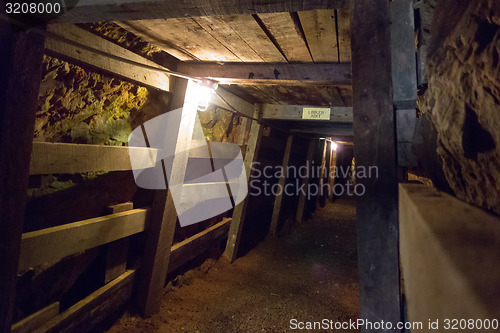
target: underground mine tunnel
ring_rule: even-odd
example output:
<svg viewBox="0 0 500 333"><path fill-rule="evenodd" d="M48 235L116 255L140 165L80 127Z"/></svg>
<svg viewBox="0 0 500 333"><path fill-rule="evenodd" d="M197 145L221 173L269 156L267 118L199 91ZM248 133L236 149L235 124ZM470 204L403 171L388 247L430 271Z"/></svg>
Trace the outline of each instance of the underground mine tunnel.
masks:
<svg viewBox="0 0 500 333"><path fill-rule="evenodd" d="M499 332L500 279L500 2L491 0L280 0L213 0L5 1L0 2L0 332L442 332Z"/></svg>

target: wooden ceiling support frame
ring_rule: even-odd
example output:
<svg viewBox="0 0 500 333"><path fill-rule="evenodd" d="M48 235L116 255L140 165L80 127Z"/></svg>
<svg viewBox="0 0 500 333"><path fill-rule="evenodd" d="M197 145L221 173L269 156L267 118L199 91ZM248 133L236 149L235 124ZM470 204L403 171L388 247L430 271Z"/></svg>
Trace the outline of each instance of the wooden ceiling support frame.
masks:
<svg viewBox="0 0 500 333"><path fill-rule="evenodd" d="M348 0L289 0L272 2L265 0L189 0L174 1L168 0L112 0L108 1L94 0L80 0L76 6L58 19L60 21L76 23L107 21L118 21L173 18L230 15L251 14L281 12L294 12L318 9L335 9L343 6Z"/></svg>
<svg viewBox="0 0 500 333"><path fill-rule="evenodd" d="M42 72L42 63L44 44L44 37L26 32L16 32L12 31L8 20L0 20L0 74L0 130L0 209L1 213L0 224L1 231L0 236L0 332L10 332L14 307L19 259L26 204L29 175L30 157L33 141L33 136L38 100L38 95Z"/></svg>
<svg viewBox="0 0 500 333"><path fill-rule="evenodd" d="M361 305L361 318L371 322L399 322L401 317L399 258L398 241L398 201L396 145L391 66L391 27L390 2L385 0L353 0L351 27L352 35L353 88L355 157L357 167L378 167L378 176L357 179L357 186L363 186L366 193L357 201L358 245L358 259ZM395 326L386 332L399 332ZM366 328L361 332L373 332Z"/></svg>
<svg viewBox="0 0 500 333"><path fill-rule="evenodd" d="M223 84L256 85L293 85L322 84L342 86L351 86L351 67L350 63L319 63L315 64L311 63L296 64L276 63L227 63L221 64L193 62L179 62L177 70L184 74L199 77L204 77L211 78Z"/></svg>

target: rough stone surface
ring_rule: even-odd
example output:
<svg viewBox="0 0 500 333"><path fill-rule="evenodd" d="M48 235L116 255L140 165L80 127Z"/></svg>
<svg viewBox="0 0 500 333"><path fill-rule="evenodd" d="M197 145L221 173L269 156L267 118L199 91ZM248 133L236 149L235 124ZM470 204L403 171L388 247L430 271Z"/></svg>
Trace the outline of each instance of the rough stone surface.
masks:
<svg viewBox="0 0 500 333"><path fill-rule="evenodd" d="M500 214L500 52L500 5L495 1L484 0L480 1L462 1L458 4L453 1L444 1L437 5L432 31L433 39L426 70L429 83L424 102L424 112L430 113L438 133L438 145L437 152L441 159L446 178L452 189L460 199ZM441 22L445 16L450 20L447 25Z"/></svg>

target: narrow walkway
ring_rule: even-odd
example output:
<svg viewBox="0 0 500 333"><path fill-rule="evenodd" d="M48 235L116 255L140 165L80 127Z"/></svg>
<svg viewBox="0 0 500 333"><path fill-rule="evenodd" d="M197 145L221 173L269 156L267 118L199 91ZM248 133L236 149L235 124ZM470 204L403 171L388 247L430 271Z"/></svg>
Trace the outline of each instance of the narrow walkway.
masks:
<svg viewBox="0 0 500 333"><path fill-rule="evenodd" d="M167 287L162 304L161 313L146 320L126 314L108 332L198 332L202 333L223 332L290 332L290 321L293 317L299 321L319 321L326 319L337 321L356 320L359 316L356 250L355 202L343 199L318 210L315 215L291 234L280 239L266 241L231 265L222 259L216 262L207 261L201 268L186 274L177 281L180 287Z"/></svg>

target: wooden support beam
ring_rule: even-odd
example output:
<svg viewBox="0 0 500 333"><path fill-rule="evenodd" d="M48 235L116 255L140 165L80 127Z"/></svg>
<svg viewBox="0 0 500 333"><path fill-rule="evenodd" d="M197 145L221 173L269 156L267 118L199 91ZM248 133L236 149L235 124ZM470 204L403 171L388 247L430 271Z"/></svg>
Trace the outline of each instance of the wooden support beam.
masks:
<svg viewBox="0 0 500 333"><path fill-rule="evenodd" d="M156 149L137 147L110 146L60 143L38 142L34 142L31 155L30 170L30 175L42 174L65 173L75 173L95 171L113 171L132 170L130 159L130 150L133 151L135 167L139 167L146 168L155 166L157 153ZM139 161L145 162L139 165Z"/></svg>
<svg viewBox="0 0 500 333"><path fill-rule="evenodd" d="M262 0L255 1L243 0L205 1L206 0L183 1L174 2L166 0L157 1L149 0L111 0L107 1L93 0L80 0L76 6L66 14L57 20L76 23L106 21L120 21L175 18L205 16L211 16L268 13L275 12L295 12L315 9L336 8L342 7L346 0L314 0L310 1L294 0L289 0L270 3Z"/></svg>
<svg viewBox="0 0 500 333"><path fill-rule="evenodd" d="M53 318L54 317L59 314L60 308L60 302L55 302L34 313L12 325L11 333L30 333Z"/></svg>
<svg viewBox="0 0 500 333"><path fill-rule="evenodd" d="M211 104L225 109L232 110L231 106L235 108L237 111L242 113L248 116L252 116L254 108L253 104L233 94L225 89L220 85L215 94L213 94L210 103Z"/></svg>
<svg viewBox="0 0 500 333"><path fill-rule="evenodd" d="M315 128L309 125L309 128L292 128L290 132L297 133L307 134L311 135L325 137L341 137L345 138L355 136L352 128L339 127L323 128Z"/></svg>
<svg viewBox="0 0 500 333"><path fill-rule="evenodd" d="M330 122L345 123L353 123L353 111L352 107L320 107L316 106L294 105L265 104L264 104L263 107L263 118L266 119L292 120L325 122L329 120L313 120L309 119L305 120L303 118L304 109L330 109Z"/></svg>
<svg viewBox="0 0 500 333"><path fill-rule="evenodd" d="M0 208L1 213L0 224L0 283L0 332L8 332L11 327L11 320L14 309L15 294L17 279L17 271L23 226L25 217L26 193L28 188L29 160L32 147L35 118L38 102L38 95L41 78L44 37L24 32L12 32L9 20L4 15L4 7L3 2L0 6L0 103Z"/></svg>
<svg viewBox="0 0 500 333"><path fill-rule="evenodd" d="M130 211L104 216L25 233L22 236L22 243L19 261L18 271L21 272L27 268L62 258L69 255L105 244L147 230L149 221L148 209L136 209Z"/></svg>
<svg viewBox="0 0 500 333"><path fill-rule="evenodd" d="M225 218L224 220L191 237L188 238L183 241L172 246L170 260L168 269L168 273L171 272L200 255L207 250L218 241L222 240L223 238L227 237L232 218Z"/></svg>
<svg viewBox="0 0 500 333"><path fill-rule="evenodd" d="M391 29L391 46L393 93L393 101L397 109L413 109L416 107L417 95L417 69L415 45L414 0L395 0L390 3L391 17L392 22Z"/></svg>
<svg viewBox="0 0 500 333"><path fill-rule="evenodd" d="M351 86L351 65L348 63L338 64L340 63L320 63L316 64L306 63L302 64L270 63L240 63L208 64L196 62L183 62L178 64L178 71L184 74L199 77L208 77L218 81L222 84L257 85L293 85L316 84L327 84L343 86Z"/></svg>
<svg viewBox="0 0 500 333"><path fill-rule="evenodd" d="M400 301L400 286L398 250L397 173L395 126L394 112L392 96L391 53L391 29L390 2L383 0L353 0L352 18L351 22L352 40L354 127L355 156L357 167L378 167L378 177L357 179L357 184L364 186L365 195L357 200L358 242L358 257L361 303L361 318L372 322L381 321L397 323L401 320ZM365 328L361 332L376 332ZM395 327L387 332L398 332Z"/></svg>
<svg viewBox="0 0 500 333"><path fill-rule="evenodd" d="M500 283L500 267L498 263L498 253L500 253L500 218L449 195L422 184L399 184L400 245L401 261L409 320L413 322L420 321L424 323L423 328L418 332L435 332L427 326L428 320L434 321L439 320L440 328L446 319L481 319L497 319L500 312L500 300L498 296L498 287Z"/></svg>
<svg viewBox="0 0 500 333"><path fill-rule="evenodd" d="M46 49L60 56L74 60L80 63L87 64L95 68L134 82L169 92L169 76L165 72L165 68L153 62L122 47L80 28L70 24L52 24L47 27L49 33L45 45ZM61 38L76 43L84 45L115 56L117 58L110 58L75 45L70 45L59 39ZM125 62L118 58L149 66L148 68Z"/></svg>
<svg viewBox="0 0 500 333"><path fill-rule="evenodd" d="M34 333L82 333L90 331L103 322L106 318L124 307L133 294L136 277L136 270L128 270L123 274L58 315L33 332Z"/></svg>
<svg viewBox="0 0 500 333"><path fill-rule="evenodd" d="M125 273L127 266L129 243L129 238L123 238L106 244L104 252L105 252L105 261L104 284L105 284ZM133 210L133 202L128 202L114 205L108 207L109 214L114 214L123 212Z"/></svg>
<svg viewBox="0 0 500 333"><path fill-rule="evenodd" d="M278 183L280 190L278 194L275 198L273 212L270 226L270 230L269 232L271 237L276 237L278 232L278 228L279 220L282 204L284 192L284 188L287 179L286 175L286 171L288 167L292 145L293 139L293 135L289 134L287 140L283 157L282 164L282 170L285 170L281 176Z"/></svg>
<svg viewBox="0 0 500 333"><path fill-rule="evenodd" d="M306 204L309 198L308 194L306 189L306 194L302 193L300 195L296 215L296 223L298 224L302 223L305 214ZM308 144L306 160L306 164L308 167L308 171L310 166L312 166L315 149L318 141L314 139L310 139ZM303 188L307 189L310 182L310 177L306 177L302 179L302 184Z"/></svg>
<svg viewBox="0 0 500 333"><path fill-rule="evenodd" d="M243 226L245 221L247 207L249 199L248 195L243 201L236 205L233 211L233 215L224 256L232 263L237 259ZM246 171L247 182L249 182L252 164L257 160L262 134L263 127L256 121L252 119L252 121L244 163ZM254 118L261 118L261 106L256 104L254 114Z"/></svg>
<svg viewBox="0 0 500 333"><path fill-rule="evenodd" d="M167 273L172 245L177 219L177 214L171 192L167 190L157 190L154 196L151 215L151 226L146 236L146 243L141 271L140 282L138 286L137 300L142 316L147 317L160 311L160 304ZM182 153L190 147L196 118L196 111L184 106L186 102L186 93L189 83L184 79L175 79L174 94L171 106L172 110L183 108L180 122L172 168L172 172L169 179L169 184L182 184L184 180L188 158L188 154Z"/></svg>

